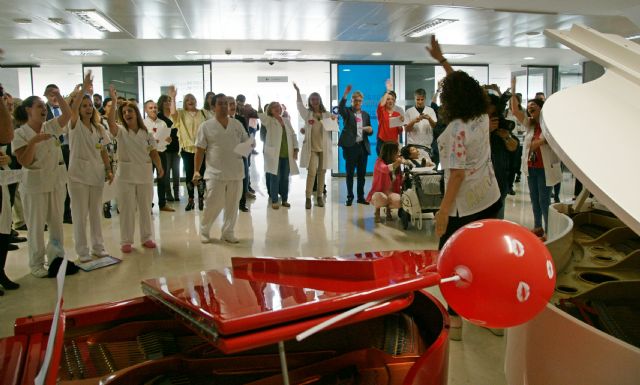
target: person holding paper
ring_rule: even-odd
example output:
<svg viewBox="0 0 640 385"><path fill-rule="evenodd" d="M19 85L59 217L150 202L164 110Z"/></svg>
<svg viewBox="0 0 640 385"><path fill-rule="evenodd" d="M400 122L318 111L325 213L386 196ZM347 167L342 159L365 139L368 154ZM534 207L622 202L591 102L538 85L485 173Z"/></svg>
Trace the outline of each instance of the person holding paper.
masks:
<svg viewBox="0 0 640 385"><path fill-rule="evenodd" d="M59 139L71 117L71 110L58 89L52 89L49 95L57 101L61 115L46 122L47 109L44 102L37 96L28 97L15 109L14 114L17 121L23 123L15 132L12 147L19 163L23 166L23 178L20 184L21 193L28 232L29 262L31 274L36 277L43 278L48 276L48 271L45 267L45 252L51 262L55 256L50 246L56 241L61 247L64 241L63 226L64 201L66 194L67 173ZM45 249L44 236L45 223L48 225L49 241Z"/></svg>
<svg viewBox="0 0 640 385"><path fill-rule="evenodd" d="M168 144L172 141L171 135L171 130L164 121L158 117L158 108L156 103L152 100L147 100L144 105L146 116L144 123L148 131L150 131L156 140L157 151L160 158L163 169L168 170L169 168L165 152ZM166 172L161 178L158 174L157 181L157 190L159 209L161 211L170 212L174 212L175 210L167 205L166 193L168 180L168 172Z"/></svg>
<svg viewBox="0 0 640 385"><path fill-rule="evenodd" d="M304 121L304 125L300 130L304 137L300 161L300 167L307 168L306 191L305 209L311 209L311 200L314 183L317 183L316 194L316 205L319 207L324 207L323 191L325 187L325 174L326 170L331 168L332 154L331 132L326 130L322 122L325 119L336 119L333 115L327 111L318 92L312 92L308 98L308 107L304 106L298 86L294 82L293 85L297 94L297 106L299 114Z"/></svg>
<svg viewBox="0 0 640 385"><path fill-rule="evenodd" d="M343 150L343 154L346 164L346 173L347 195L346 206L351 206L354 198L353 191L353 178L357 169L357 203L366 205L370 204L365 200L364 193L364 189L367 161L370 151L369 137L373 132L371 125L369 114L361 108L364 97L360 91L355 91L352 96L352 107L346 107L346 98L352 90L352 85L347 85L338 107L340 116L342 117L344 126L339 138L338 144Z"/></svg>
<svg viewBox="0 0 640 385"><path fill-rule="evenodd" d="M231 244L240 242L234 235L234 229L238 214L238 203L242 189L242 181L244 177L244 167L242 156L234 152L237 145L248 140L248 135L241 123L237 120L229 117L227 97L223 94L218 94L213 97L214 115L212 119L208 120L199 127L196 140L195 169L199 170L204 160L206 165L204 178L207 182L206 203L200 225L200 239L203 244L211 242L210 234L211 226L224 208L224 216L220 239ZM203 176L196 170L193 177L196 184Z"/></svg>
<svg viewBox="0 0 640 385"><path fill-rule="evenodd" d="M105 147L109 141L105 129L100 122L100 115L93 105L91 97L87 93L92 87L91 71L85 75L82 88L77 88L71 106L71 118L69 126L70 159L68 172L69 178L69 185L68 189L72 200L71 210L73 219L75 249L80 261L85 262L92 260L92 256L103 257L109 255L105 250L101 226L101 214L103 191L105 180L111 183L114 177L112 172L110 160ZM91 251L87 245L87 224L90 226Z"/></svg>
<svg viewBox="0 0 640 385"><path fill-rule="evenodd" d="M151 208L153 192L153 175L152 162L156 166L160 179L165 173L156 149L156 142L152 134L148 132L138 108L134 103L125 101L117 110L122 125L116 123L116 110L112 109L108 117L109 130L116 139L118 144L117 151L118 162L117 177L117 200L120 210L120 220L121 252L126 253L131 253L134 235L135 219L135 213L138 212L140 224L140 240L144 248L157 248L153 238L151 223ZM114 86L110 84L110 95L113 100L117 100L117 93Z"/></svg>
<svg viewBox="0 0 640 385"><path fill-rule="evenodd" d="M389 142L399 144L399 136L402 132L404 119L403 114L395 107L396 95L392 88L392 84L390 80L386 80L386 91L381 98L376 112L378 120L378 133L376 147L376 152L379 156L381 147L384 143Z"/></svg>
<svg viewBox="0 0 640 385"><path fill-rule="evenodd" d="M258 111L258 115L265 129L264 159L265 169L269 186L269 192L272 203L272 209L280 209L279 195L282 199L281 203L283 207L290 208L288 201L289 181L289 175L297 175L299 172L296 162L298 154L298 143L296 135L291 125L290 121L282 116L282 107L280 103L274 101L268 104L266 113L263 113L262 106ZM259 104L261 107L261 101L259 96L258 99Z"/></svg>
<svg viewBox="0 0 640 385"><path fill-rule="evenodd" d="M250 184L249 165L250 165L249 160L250 155L253 148L251 147L247 152L243 151L242 157L244 169L244 175L242 187L242 191L239 203L239 210L243 212L249 212L249 209L246 205L247 194L255 198L255 195L249 192L248 188ZM227 96L228 106L228 111L229 117L238 120L242 125L248 135L250 135L247 123L243 116L238 115L236 99L231 96Z"/></svg>
<svg viewBox="0 0 640 385"><path fill-rule="evenodd" d="M426 91L421 88L414 91L414 97L415 105L407 110L405 114L407 119L405 128L406 134L406 144L414 144L424 146L430 149L434 138L433 131L437 123L437 117L435 111L425 103L426 99Z"/></svg>

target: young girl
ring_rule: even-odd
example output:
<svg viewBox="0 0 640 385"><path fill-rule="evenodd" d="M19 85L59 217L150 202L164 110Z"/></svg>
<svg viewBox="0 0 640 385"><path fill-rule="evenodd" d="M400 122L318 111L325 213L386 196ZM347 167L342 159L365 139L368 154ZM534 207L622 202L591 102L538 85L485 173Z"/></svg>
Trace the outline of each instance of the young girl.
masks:
<svg viewBox="0 0 640 385"><path fill-rule="evenodd" d="M401 149L401 155L405 161L403 163L411 168L416 167L429 167L434 165L429 155L426 151L421 151L413 145L407 145Z"/></svg>
<svg viewBox="0 0 640 385"><path fill-rule="evenodd" d="M63 248L63 215L66 192L67 173L59 139L71 116L71 111L67 103L57 89L49 89L50 95L58 101L61 111L61 115L46 122L47 110L44 102L37 96L28 97L15 110L14 114L17 121L25 123L15 131L12 147L19 162L23 167L23 175L20 187L28 233L29 263L32 276L40 278L47 277L48 271L45 267L45 251L50 261L56 257L54 243ZM49 241L45 250L44 237L45 224L48 225Z"/></svg>
<svg viewBox="0 0 640 385"><path fill-rule="evenodd" d="M140 224L140 240L145 248L155 248L156 245L152 238L151 219L151 206L153 194L153 173L151 160L156 167L160 178L165 174L158 154L155 148L155 140L152 134L147 131L140 113L136 105L130 102L125 102L117 110L123 125L116 124L115 109L112 110L108 118L110 132L116 138L118 145L117 151L119 162L117 173L117 199L120 210L121 251L125 253L131 253L134 234L135 218L135 212L138 211ZM117 100L117 94L115 87L110 85L110 95L113 100Z"/></svg>
<svg viewBox="0 0 640 385"><path fill-rule="evenodd" d="M76 94L72 103L69 138L70 142L69 185L69 193L73 203L71 207L76 252L81 262L86 262L92 259L91 255L102 257L108 255L105 251L101 228L101 218L102 196L105 178L111 183L113 179L110 161L105 146L109 142L105 129L100 122L100 117L98 112L94 107L90 96L86 94L92 87L91 71L84 78L82 89L76 89ZM91 253L87 244L87 215L89 219L91 242Z"/></svg>
<svg viewBox="0 0 640 385"><path fill-rule="evenodd" d="M380 151L380 155L375 164L373 180L371 189L367 197L367 201L373 204L375 208L375 223L381 223L380 210L381 207L386 207L386 220L392 220L391 209L397 209L401 207L400 189L402 185L402 175L400 167L403 160L398 153L398 145L395 143L384 143Z"/></svg>
<svg viewBox="0 0 640 385"><path fill-rule="evenodd" d="M300 115L305 122L304 127L300 129L301 133L306 136L303 143L300 162L300 166L308 169L306 184L306 196L305 209L311 209L311 200L314 183L316 183L316 204L319 208L324 206L323 193L325 189L325 171L331 168L332 156L332 151L331 132L326 132L322 124L322 120L326 118L333 118L332 114L326 110L319 94L315 92L310 95L308 99L308 108L304 106L298 85L293 84L297 94L297 107Z"/></svg>

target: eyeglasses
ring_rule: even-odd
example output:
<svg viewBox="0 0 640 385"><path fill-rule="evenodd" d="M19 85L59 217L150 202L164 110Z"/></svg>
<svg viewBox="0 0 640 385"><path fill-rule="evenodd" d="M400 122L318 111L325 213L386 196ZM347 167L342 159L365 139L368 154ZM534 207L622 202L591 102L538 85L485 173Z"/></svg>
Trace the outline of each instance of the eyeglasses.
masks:
<svg viewBox="0 0 640 385"><path fill-rule="evenodd" d="M352 103L362 103L363 100L361 99L352 99Z"/></svg>

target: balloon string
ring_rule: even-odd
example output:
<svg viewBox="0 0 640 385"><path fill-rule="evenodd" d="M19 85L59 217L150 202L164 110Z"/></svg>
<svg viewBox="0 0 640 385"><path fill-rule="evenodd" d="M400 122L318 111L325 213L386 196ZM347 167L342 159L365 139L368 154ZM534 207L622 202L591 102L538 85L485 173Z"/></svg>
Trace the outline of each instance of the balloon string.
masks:
<svg viewBox="0 0 640 385"><path fill-rule="evenodd" d="M453 276L446 278L441 279L440 284L445 283L458 281L462 279L459 275L453 275Z"/></svg>

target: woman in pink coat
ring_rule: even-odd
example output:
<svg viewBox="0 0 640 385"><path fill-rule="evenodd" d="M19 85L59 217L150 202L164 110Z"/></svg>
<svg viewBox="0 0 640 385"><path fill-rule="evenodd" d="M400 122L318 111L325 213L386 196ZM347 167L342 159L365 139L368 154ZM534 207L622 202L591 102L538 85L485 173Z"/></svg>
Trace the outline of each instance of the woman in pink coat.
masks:
<svg viewBox="0 0 640 385"><path fill-rule="evenodd" d="M402 163L402 159L399 155L398 143L383 143L379 157L376 161L374 169L373 181L371 189L367 197L367 201L373 204L375 208L375 223L381 223L380 210L381 207L386 207L386 220L392 220L391 209L397 209L401 207L401 200L400 191L402 184L402 175L400 167Z"/></svg>

